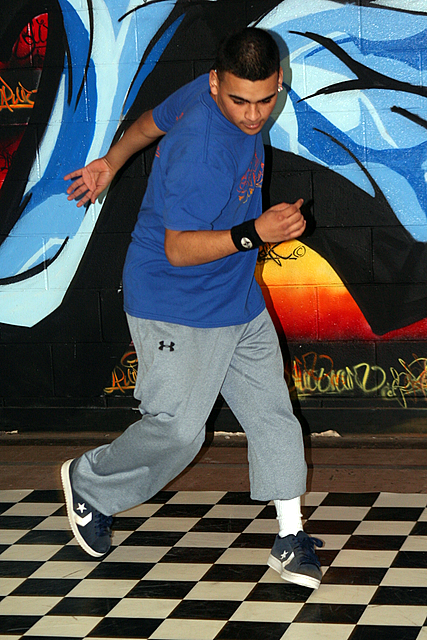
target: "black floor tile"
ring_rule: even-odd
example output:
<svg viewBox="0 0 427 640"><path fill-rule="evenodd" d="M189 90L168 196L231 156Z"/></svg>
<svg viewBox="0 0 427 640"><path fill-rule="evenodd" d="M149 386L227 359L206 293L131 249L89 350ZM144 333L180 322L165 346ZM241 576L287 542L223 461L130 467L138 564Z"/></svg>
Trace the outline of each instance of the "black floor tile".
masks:
<svg viewBox="0 0 427 640"><path fill-rule="evenodd" d="M198 583L189 581L162 581L141 580L126 596L126 598L144 598L173 599L183 599L193 588Z"/></svg>
<svg viewBox="0 0 427 640"><path fill-rule="evenodd" d="M318 624L322 623L335 624L356 624L367 607L363 605L335 604L319 604L305 604L295 618L293 622L306 623L313 623Z"/></svg>
<svg viewBox="0 0 427 640"><path fill-rule="evenodd" d="M165 504L155 513L155 517L165 517L169 518L180 517L195 517L200 518L204 516L207 512L211 510L212 506L211 504L181 504Z"/></svg>
<svg viewBox="0 0 427 640"><path fill-rule="evenodd" d="M41 503L64 503L64 493L60 490L35 490L23 498L20 502Z"/></svg>
<svg viewBox="0 0 427 640"><path fill-rule="evenodd" d="M173 547L163 556L159 562L163 563L172 562L212 564L216 562L225 550L224 548L202 547Z"/></svg>
<svg viewBox="0 0 427 640"><path fill-rule="evenodd" d="M205 600L184 600L169 614L169 618L196 619L203 619L207 620L212 619L228 620L234 613L240 605L241 603L237 601Z"/></svg>
<svg viewBox="0 0 427 640"><path fill-rule="evenodd" d="M364 585L379 585L387 572L386 568L345 567L344 567L329 567L323 577L322 584Z"/></svg>
<svg viewBox="0 0 427 640"><path fill-rule="evenodd" d="M239 533L245 530L253 520L249 519L227 518L202 518L189 530L193 532L209 532L232 533Z"/></svg>
<svg viewBox="0 0 427 640"><path fill-rule="evenodd" d="M161 531L135 531L127 538L122 542L122 546L150 546L171 547L177 543L185 534L185 532Z"/></svg>
<svg viewBox="0 0 427 640"><path fill-rule="evenodd" d="M167 502L177 494L177 491L169 491L165 490L159 492L152 497L148 500L145 502L149 504L151 503L158 504L164 504Z"/></svg>
<svg viewBox="0 0 427 640"><path fill-rule="evenodd" d="M425 522L417 522L414 527L410 533L411 536L427 536L427 521Z"/></svg>
<svg viewBox="0 0 427 640"><path fill-rule="evenodd" d="M48 617L57 615L66 616L105 616L120 602L120 598L108 598L98 597L94 598L86 597L65 597L54 607L48 612Z"/></svg>
<svg viewBox="0 0 427 640"><path fill-rule="evenodd" d="M127 562L110 562L104 561L99 564L87 577L91 579L142 579L151 569L154 565L153 563Z"/></svg>
<svg viewBox="0 0 427 640"><path fill-rule="evenodd" d="M0 577L15 578L22 578L31 576L38 568L45 563L41 561L12 561L2 560L0 563Z"/></svg>
<svg viewBox="0 0 427 640"><path fill-rule="evenodd" d="M356 521L318 520L314 519L306 522L304 526L305 532L312 535L331 534L335 534L342 535L353 534L357 527L358 527L361 522Z"/></svg>
<svg viewBox="0 0 427 640"><path fill-rule="evenodd" d="M391 566L394 568L416 568L423 569L427 568L427 552L417 551L399 551L393 562Z"/></svg>
<svg viewBox="0 0 427 640"><path fill-rule="evenodd" d="M358 506L372 507L378 498L379 494L378 492L373 492L371 493L328 493L328 494L321 503L321 506L349 506L353 507Z"/></svg>
<svg viewBox="0 0 427 640"><path fill-rule="evenodd" d="M15 503L1 502L0 503L0 515L7 511L12 507L13 507Z"/></svg>
<svg viewBox="0 0 427 640"><path fill-rule="evenodd" d="M19 544L38 545L66 545L73 537L71 531L67 530L31 530L19 539Z"/></svg>
<svg viewBox="0 0 427 640"><path fill-rule="evenodd" d="M0 529L13 530L30 530L34 528L38 525L44 520L46 516L8 516L2 515L0 518Z"/></svg>
<svg viewBox="0 0 427 640"><path fill-rule="evenodd" d="M0 630L2 635L11 635L18 636L27 632L42 616L22 615L0 615Z"/></svg>
<svg viewBox="0 0 427 640"><path fill-rule="evenodd" d="M214 640L281 640L283 635L290 625L287 623L273 623L251 622L228 622L219 633Z"/></svg>
<svg viewBox="0 0 427 640"><path fill-rule="evenodd" d="M264 574L267 570L267 567L263 565L244 565L222 564L216 564L207 571L202 578L202 581L227 582L234 582L238 581L247 582L257 582Z"/></svg>
<svg viewBox="0 0 427 640"><path fill-rule="evenodd" d="M376 592L370 603L372 605L390 605L427 606L427 587L416 587L380 586Z"/></svg>
<svg viewBox="0 0 427 640"><path fill-rule="evenodd" d="M140 527L147 519L142 517L130 517L125 516L121 517L117 517L113 519L112 530L115 531L134 531Z"/></svg>
<svg viewBox="0 0 427 640"><path fill-rule="evenodd" d="M423 508L413 507L372 507L365 517L365 521L411 521L416 522L424 510Z"/></svg>
<svg viewBox="0 0 427 640"><path fill-rule="evenodd" d="M313 593L313 590L305 587L287 583L283 581L282 583L258 583L253 589L250 594L246 597L246 601L280 602L305 602L309 596Z"/></svg>
<svg viewBox="0 0 427 640"><path fill-rule="evenodd" d="M55 554L50 558L50 561L61 562L59 561L80 562L93 562L94 559L89 556L80 546L76 545L68 545L63 547Z"/></svg>
<svg viewBox="0 0 427 640"><path fill-rule="evenodd" d="M67 579L57 579L51 578L47 579L37 578L29 578L19 585L11 594L12 595L31 596L29 595L40 596L56 596L58 597L67 595L82 580L69 578Z"/></svg>
<svg viewBox="0 0 427 640"><path fill-rule="evenodd" d="M236 548L256 548L271 549L274 543L277 534L263 533L242 533L229 547Z"/></svg>
<svg viewBox="0 0 427 640"><path fill-rule="evenodd" d="M406 540L406 536L380 535L352 535L343 547L343 549L374 550L399 550Z"/></svg>
<svg viewBox="0 0 427 640"><path fill-rule="evenodd" d="M94 637L113 638L147 638L155 631L163 620L147 618L142 619L124 618L117 618L109 617L104 619L85 637L90 638Z"/></svg>
<svg viewBox="0 0 427 640"><path fill-rule="evenodd" d="M252 500L249 492L237 492L228 492L219 500L217 504L224 505L260 505L264 505L267 503L264 501L260 501Z"/></svg>
<svg viewBox="0 0 427 640"><path fill-rule="evenodd" d="M361 626L356 627L348 640L417 640L420 630L419 628L413 627L385 626L374 625L370 626Z"/></svg>

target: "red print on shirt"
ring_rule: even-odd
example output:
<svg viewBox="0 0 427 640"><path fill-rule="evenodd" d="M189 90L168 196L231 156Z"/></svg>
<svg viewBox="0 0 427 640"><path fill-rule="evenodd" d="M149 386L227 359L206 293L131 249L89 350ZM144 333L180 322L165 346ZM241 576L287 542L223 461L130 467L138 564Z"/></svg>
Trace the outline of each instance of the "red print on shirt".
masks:
<svg viewBox="0 0 427 640"><path fill-rule="evenodd" d="M261 188L263 180L264 170L264 163L258 157L256 151L255 154L248 169L241 179L239 186L237 190L239 194L239 199L242 203L246 203L253 193L256 187Z"/></svg>

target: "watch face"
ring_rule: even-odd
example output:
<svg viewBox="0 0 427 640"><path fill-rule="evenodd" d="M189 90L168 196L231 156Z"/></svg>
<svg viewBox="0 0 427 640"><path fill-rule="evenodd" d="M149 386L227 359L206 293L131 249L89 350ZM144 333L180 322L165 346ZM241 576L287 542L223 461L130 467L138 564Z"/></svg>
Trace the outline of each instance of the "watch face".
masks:
<svg viewBox="0 0 427 640"><path fill-rule="evenodd" d="M243 248L248 250L251 249L252 249L253 245L250 239L246 237L242 237L241 240L241 244Z"/></svg>

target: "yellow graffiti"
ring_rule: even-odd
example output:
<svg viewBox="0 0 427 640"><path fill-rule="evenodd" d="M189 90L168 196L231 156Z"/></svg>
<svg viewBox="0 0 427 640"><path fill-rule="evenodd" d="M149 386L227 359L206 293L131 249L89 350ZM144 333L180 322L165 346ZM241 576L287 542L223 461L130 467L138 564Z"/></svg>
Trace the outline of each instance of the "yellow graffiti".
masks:
<svg viewBox="0 0 427 640"><path fill-rule="evenodd" d="M374 394L386 384L387 376L386 372L379 366L366 363L360 363L351 367L347 366L340 369L335 369L333 359L326 355L319 355L314 352L309 352L300 358L294 358L293 364L292 377L299 397L315 394L339 394L359 389L365 394Z"/></svg>
<svg viewBox="0 0 427 640"><path fill-rule="evenodd" d="M403 359L398 359L404 370L400 372L391 366L390 370L392 377L392 381L387 393L387 398L397 398L399 402L403 407L407 408L407 397L411 396L415 398L420 397L427 398L427 358L421 358L413 354L413 359L410 363L406 363Z"/></svg>
<svg viewBox="0 0 427 640"><path fill-rule="evenodd" d="M135 351L132 350L124 354L119 363L114 369L112 373L112 382L111 386L104 389L105 393L110 394L115 391L119 391L122 393L134 389L137 375L137 357Z"/></svg>
<svg viewBox="0 0 427 640"><path fill-rule="evenodd" d="M25 89L19 81L15 93L13 90L4 80L0 75L0 111L7 109L8 111L12 112L17 109L31 109L34 105L34 101L30 97L38 91Z"/></svg>
<svg viewBox="0 0 427 640"><path fill-rule="evenodd" d="M389 366L389 373L382 366L361 362L354 365L336 368L333 359L328 355L310 351L299 357L294 358L291 367L284 373L292 397L296 396L302 400L306 397L320 395L363 394L372 396L376 394L384 400L393 400L398 402L402 408L407 408L409 397L415 401L419 398L427 399L427 359L413 355L413 359L408 363L402 358L397 359L403 370ZM123 393L134 389L137 377L138 363L135 351L131 350L124 354L119 363L113 370L111 386L104 389L105 393L110 394L117 391Z"/></svg>

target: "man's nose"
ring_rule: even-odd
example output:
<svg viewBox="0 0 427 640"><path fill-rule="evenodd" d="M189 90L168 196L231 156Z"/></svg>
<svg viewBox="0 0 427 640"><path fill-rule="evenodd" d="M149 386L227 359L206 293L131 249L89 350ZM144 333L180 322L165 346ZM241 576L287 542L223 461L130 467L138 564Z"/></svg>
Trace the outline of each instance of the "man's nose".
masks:
<svg viewBox="0 0 427 640"><path fill-rule="evenodd" d="M247 107L246 114L246 118L250 121L256 122L259 118L259 110L258 105L254 104L248 104Z"/></svg>

